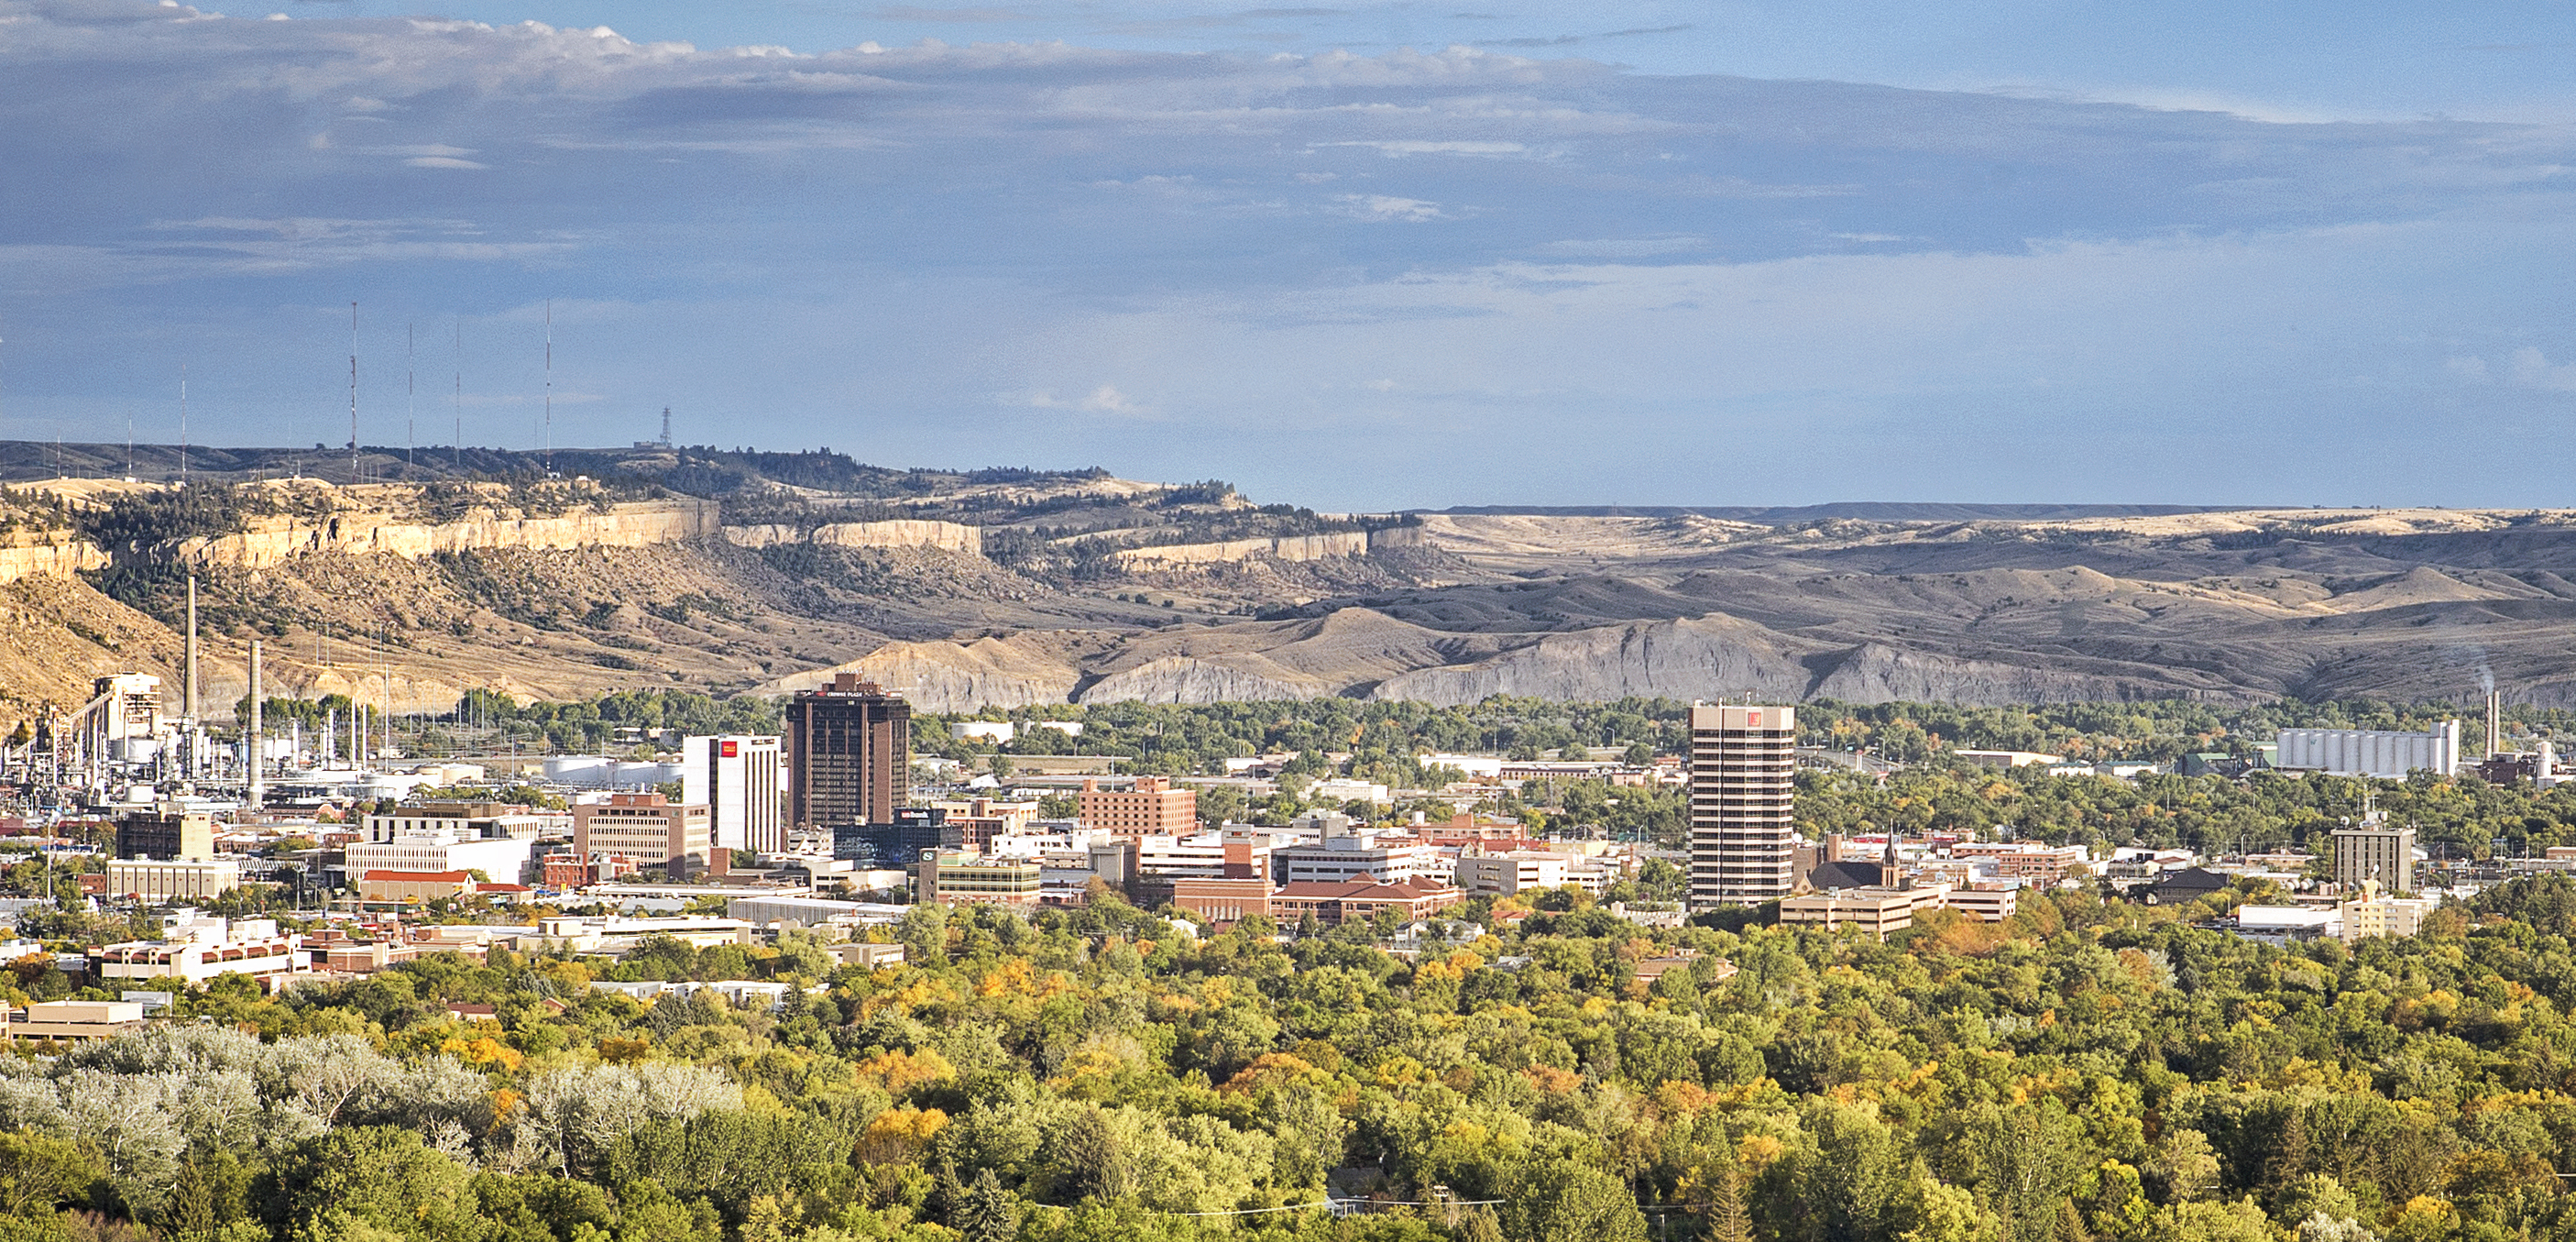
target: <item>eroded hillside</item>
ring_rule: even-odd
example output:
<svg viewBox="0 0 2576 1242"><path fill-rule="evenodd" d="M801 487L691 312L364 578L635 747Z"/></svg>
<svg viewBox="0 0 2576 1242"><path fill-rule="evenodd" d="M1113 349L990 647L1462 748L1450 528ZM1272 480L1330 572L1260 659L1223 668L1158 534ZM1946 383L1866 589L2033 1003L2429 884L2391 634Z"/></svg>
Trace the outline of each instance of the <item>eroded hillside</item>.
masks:
<svg viewBox="0 0 2576 1242"><path fill-rule="evenodd" d="M236 471L180 491L161 481L34 480L0 501L0 569L12 621L0 653L0 692L23 704L74 699L95 673L130 667L173 673L188 574L198 577L208 702L219 716L242 691L247 642L262 638L277 692L389 694L397 710L440 710L474 686L554 698L649 684L778 692L856 668L939 710L1056 701L1205 701L1339 695L1467 703L1493 694L2011 702L2191 697L2458 696L2494 677L2516 698L2563 706L2576 699L2576 514L2444 510L2014 511L1947 506L1932 520L1858 507L1816 512L1325 514L1247 501L1222 484L1149 485L1102 473L881 471L828 455L657 451L583 457L590 474L515 473L358 485Z"/></svg>

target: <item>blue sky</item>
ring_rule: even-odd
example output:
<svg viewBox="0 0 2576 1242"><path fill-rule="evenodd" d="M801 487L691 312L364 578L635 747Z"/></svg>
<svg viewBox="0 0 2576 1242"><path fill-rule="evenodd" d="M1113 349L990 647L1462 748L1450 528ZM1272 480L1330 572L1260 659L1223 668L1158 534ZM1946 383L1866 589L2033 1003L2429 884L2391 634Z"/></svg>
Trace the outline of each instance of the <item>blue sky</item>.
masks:
<svg viewBox="0 0 2576 1242"><path fill-rule="evenodd" d="M613 444L652 435L667 404L683 442L840 449L885 465L1102 465L1135 477L1232 479L1256 496L1342 509L1473 503L1741 504L1876 499L2559 505L2576 503L2558 442L2576 405L2570 6L1807 4L1390 5L1249 10L1191 4L453 3L435 15L369 0L214 16L145 0L0 0L0 374L0 438L174 439L181 366L200 443L345 441L350 301L360 302L360 424L369 443L420 443L539 444L545 316L553 314L556 444Z"/></svg>

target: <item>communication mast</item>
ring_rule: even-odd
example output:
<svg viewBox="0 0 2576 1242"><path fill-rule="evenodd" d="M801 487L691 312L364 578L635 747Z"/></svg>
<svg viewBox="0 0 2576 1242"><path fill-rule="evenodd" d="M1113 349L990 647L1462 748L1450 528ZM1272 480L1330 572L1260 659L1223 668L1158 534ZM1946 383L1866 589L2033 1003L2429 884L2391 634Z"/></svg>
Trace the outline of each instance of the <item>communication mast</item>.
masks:
<svg viewBox="0 0 2576 1242"><path fill-rule="evenodd" d="M462 319L461 314L456 320L454 401L455 437L453 451L453 467L461 475L462 423L461 418L461 374L463 354L462 345Z"/></svg>
<svg viewBox="0 0 2576 1242"><path fill-rule="evenodd" d="M415 462L416 441L415 420L416 392L416 325L407 323L406 332L406 476L410 474Z"/></svg>
<svg viewBox="0 0 2576 1242"><path fill-rule="evenodd" d="M545 339L543 464L546 472L550 477L553 473L551 458L551 302L549 298L545 304Z"/></svg>
<svg viewBox="0 0 2576 1242"><path fill-rule="evenodd" d="M358 364L357 355L358 333L358 303L354 300L351 304L352 316L351 320L352 330L350 356L350 427L351 485L359 482L358 423Z"/></svg>

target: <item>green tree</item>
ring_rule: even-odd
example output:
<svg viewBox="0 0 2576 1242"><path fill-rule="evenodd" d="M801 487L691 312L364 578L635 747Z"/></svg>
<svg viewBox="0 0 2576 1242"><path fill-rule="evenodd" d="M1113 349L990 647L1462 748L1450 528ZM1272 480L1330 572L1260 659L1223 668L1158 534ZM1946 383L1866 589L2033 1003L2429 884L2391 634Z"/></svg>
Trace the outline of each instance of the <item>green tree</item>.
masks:
<svg viewBox="0 0 2576 1242"><path fill-rule="evenodd" d="M1003 1186L991 1168L980 1171L951 1212L950 1225L964 1236L965 1242L1011 1242L1019 1236L1020 1210L1017 1198Z"/></svg>
<svg viewBox="0 0 2576 1242"><path fill-rule="evenodd" d="M1568 1157L1548 1157L1534 1162L1519 1178L1502 1215L1506 1234L1526 1242L1646 1242L1646 1224L1632 1191L1616 1176Z"/></svg>

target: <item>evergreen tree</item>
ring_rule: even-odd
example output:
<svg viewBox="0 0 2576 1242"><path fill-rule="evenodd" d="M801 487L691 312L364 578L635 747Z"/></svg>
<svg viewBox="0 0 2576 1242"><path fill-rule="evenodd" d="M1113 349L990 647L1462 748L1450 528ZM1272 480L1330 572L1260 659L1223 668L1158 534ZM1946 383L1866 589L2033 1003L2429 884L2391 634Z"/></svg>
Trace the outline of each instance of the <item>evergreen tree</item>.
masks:
<svg viewBox="0 0 2576 1242"><path fill-rule="evenodd" d="M964 1190L961 1200L951 1212L950 1223L969 1242L1011 1242L1019 1236L1020 1210L1016 1196L1002 1186L992 1169L979 1171L974 1182Z"/></svg>

